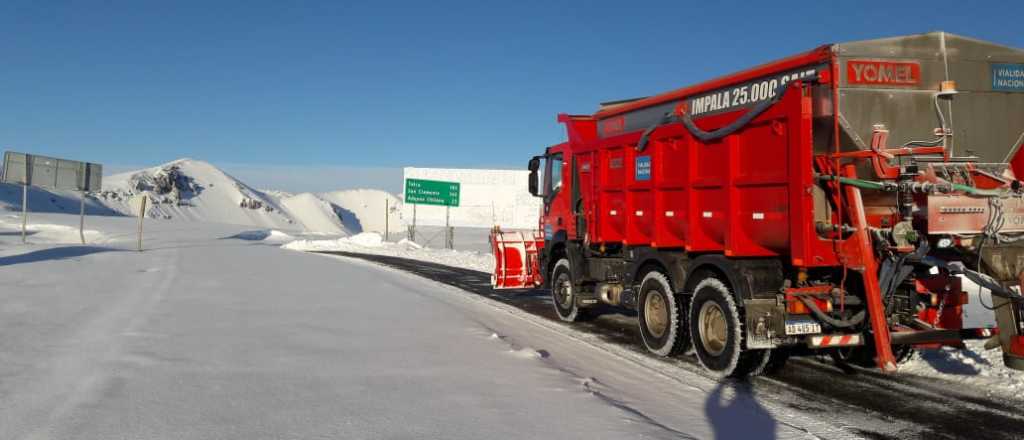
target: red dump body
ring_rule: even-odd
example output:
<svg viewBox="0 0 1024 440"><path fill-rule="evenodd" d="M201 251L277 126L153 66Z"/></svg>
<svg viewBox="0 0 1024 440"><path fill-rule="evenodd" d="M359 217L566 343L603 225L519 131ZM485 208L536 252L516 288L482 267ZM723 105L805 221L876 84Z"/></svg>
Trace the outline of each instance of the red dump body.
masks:
<svg viewBox="0 0 1024 440"><path fill-rule="evenodd" d="M563 116L559 119L568 125L569 142L550 148L551 153L563 151L576 162L578 189L587 205L582 209L591 242L685 249L690 252L718 252L730 257L790 256L796 265L819 265L836 264L827 248L817 248L818 240L810 240L813 231L811 194L806 190L812 183L812 97L795 90L734 135L708 142L697 139L678 123L660 128L642 153L635 148L641 136L642 121L629 119L647 119L633 110L653 107L661 110L727 84L743 84L754 79L760 80L745 86L749 103L773 98L779 77L812 73L825 80L830 76L830 52L824 48L697 86L599 112L592 117ZM731 95L706 98L705 108L726 106L717 99L738 100L734 108L701 118L697 125L707 129L721 127L750 108ZM751 92L760 99L750 101ZM562 215L552 208L551 215Z"/></svg>

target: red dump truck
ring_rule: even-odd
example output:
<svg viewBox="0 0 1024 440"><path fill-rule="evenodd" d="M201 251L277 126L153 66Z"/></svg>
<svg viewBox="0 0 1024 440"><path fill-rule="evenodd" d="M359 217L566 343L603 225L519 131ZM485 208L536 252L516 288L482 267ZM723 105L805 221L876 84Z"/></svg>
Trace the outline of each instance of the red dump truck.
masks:
<svg viewBox="0 0 1024 440"><path fill-rule="evenodd" d="M738 377L781 367L790 354L827 350L842 361L877 366L888 373L911 348L961 347L966 339L988 339L991 347L1001 346L1007 366L1024 370L1024 302L1019 291L1024 268L1024 184L1024 154L1016 154L1024 140L1024 51L941 32L829 45L720 78L651 97L603 104L594 115L558 115L568 139L529 161L531 194L544 199L537 232L505 232L496 227L492 237L497 264L493 278L494 288L550 287L554 308L564 321L588 319L597 304L635 309L644 346L654 354L668 356L692 349L701 365L718 375ZM964 329L963 309L970 299L994 310L997 325ZM966 285L978 285L992 295L968 295Z"/></svg>

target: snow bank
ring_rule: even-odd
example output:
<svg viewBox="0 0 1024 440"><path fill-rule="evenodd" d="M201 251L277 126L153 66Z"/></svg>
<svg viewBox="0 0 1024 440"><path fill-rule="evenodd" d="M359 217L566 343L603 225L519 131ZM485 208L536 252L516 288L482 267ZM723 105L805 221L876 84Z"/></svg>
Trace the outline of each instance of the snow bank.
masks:
<svg viewBox="0 0 1024 440"><path fill-rule="evenodd" d="M34 244L81 244L81 239L79 227L49 223L37 223L30 213L27 229L28 241ZM19 215L8 215L0 218L0 229L4 230L4 235L20 236L21 226L22 221ZM109 238L105 233L91 229L84 229L84 235L87 243L91 244L107 242Z"/></svg>
<svg viewBox="0 0 1024 440"><path fill-rule="evenodd" d="M284 243L294 240L294 237L286 233L276 230L253 230L251 231L244 231L230 237L243 240L254 241L260 241Z"/></svg>
<svg viewBox="0 0 1024 440"><path fill-rule="evenodd" d="M406 179L410 178L460 182L460 206L450 210L452 226L489 228L496 225L509 229L531 229L537 227L537 218L540 208L540 199L528 194L528 170L460 169L422 168L406 167L403 174ZM440 226L445 225L445 208L440 206L416 205L416 221L417 225ZM412 205L403 205L402 215L410 224L413 217Z"/></svg>
<svg viewBox="0 0 1024 440"><path fill-rule="evenodd" d="M348 237L329 240L296 240L281 246L286 249L301 251L333 251L352 252L393 256L413 259L486 272L493 271L495 261L491 254L467 251L426 248L405 239L395 242L385 242L380 234L367 232Z"/></svg>
<svg viewBox="0 0 1024 440"><path fill-rule="evenodd" d="M983 347L985 341L965 341L966 348L962 350L948 347L936 350L922 350L915 354L913 359L900 367L900 373L928 377L940 377L946 380L963 383L977 389L984 390L991 394L997 394L1018 398L1024 393L1024 373L1007 368L1004 364L1001 349L987 350Z"/></svg>

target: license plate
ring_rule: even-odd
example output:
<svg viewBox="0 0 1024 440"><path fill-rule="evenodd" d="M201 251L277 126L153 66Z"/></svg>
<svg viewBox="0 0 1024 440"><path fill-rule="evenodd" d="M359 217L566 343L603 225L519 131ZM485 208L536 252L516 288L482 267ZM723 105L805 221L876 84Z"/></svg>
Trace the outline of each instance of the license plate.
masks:
<svg viewBox="0 0 1024 440"><path fill-rule="evenodd" d="M805 320L793 321L788 319L785 325L786 335L792 335L815 334L822 332L820 323Z"/></svg>

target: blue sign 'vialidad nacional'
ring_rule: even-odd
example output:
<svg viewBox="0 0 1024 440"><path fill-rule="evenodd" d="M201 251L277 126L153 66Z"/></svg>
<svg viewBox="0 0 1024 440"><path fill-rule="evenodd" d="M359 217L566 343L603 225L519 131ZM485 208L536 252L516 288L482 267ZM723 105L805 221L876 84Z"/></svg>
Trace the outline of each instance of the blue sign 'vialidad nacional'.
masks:
<svg viewBox="0 0 1024 440"><path fill-rule="evenodd" d="M1024 92L1024 64L991 64L992 78L992 89L999 91L1009 91Z"/></svg>

